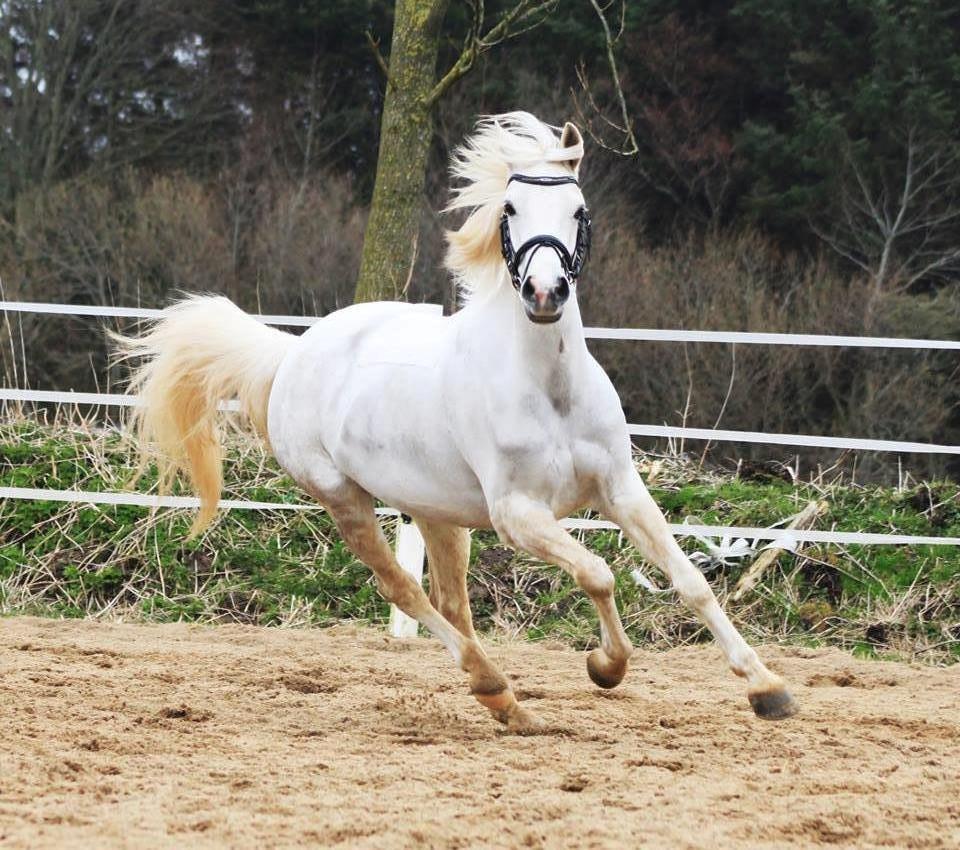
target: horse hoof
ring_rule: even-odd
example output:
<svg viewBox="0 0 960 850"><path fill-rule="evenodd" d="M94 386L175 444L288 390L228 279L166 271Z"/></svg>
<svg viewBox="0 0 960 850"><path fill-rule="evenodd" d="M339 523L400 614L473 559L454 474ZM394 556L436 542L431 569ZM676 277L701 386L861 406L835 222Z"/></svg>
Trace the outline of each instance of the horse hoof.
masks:
<svg viewBox="0 0 960 850"><path fill-rule="evenodd" d="M799 708L789 691L784 688L775 690L759 691L747 694L751 706L758 717L767 720L780 720L788 718L796 714Z"/></svg>
<svg viewBox="0 0 960 850"><path fill-rule="evenodd" d="M587 668L590 679L598 686L605 689L611 689L617 686L623 680L628 666L626 660L618 662L611 661L602 649L594 649L587 657Z"/></svg>
<svg viewBox="0 0 960 850"><path fill-rule="evenodd" d="M545 734L550 731L548 725L542 720L530 711L518 705L508 716L505 724L508 733L516 735L538 735Z"/></svg>

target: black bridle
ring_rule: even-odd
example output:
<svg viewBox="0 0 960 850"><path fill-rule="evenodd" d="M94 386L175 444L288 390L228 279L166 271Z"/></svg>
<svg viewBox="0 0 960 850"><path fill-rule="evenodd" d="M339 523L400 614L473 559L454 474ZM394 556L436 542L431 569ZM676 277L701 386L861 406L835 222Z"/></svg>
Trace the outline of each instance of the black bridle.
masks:
<svg viewBox="0 0 960 850"><path fill-rule="evenodd" d="M515 289L520 290L522 284L520 270L524 257L540 247L546 247L556 252L560 260L565 275L570 285L577 282L589 254L591 237L591 221L587 208L582 206L575 215L578 222L578 227L575 246L572 255L560 240L553 236L546 234L531 237L515 250L510 236L509 217L505 210L502 214L500 224L501 248L503 257ZM532 176L520 174L513 174L508 178L508 183L515 181L538 186L555 186L569 184L579 185L577 178L570 176Z"/></svg>

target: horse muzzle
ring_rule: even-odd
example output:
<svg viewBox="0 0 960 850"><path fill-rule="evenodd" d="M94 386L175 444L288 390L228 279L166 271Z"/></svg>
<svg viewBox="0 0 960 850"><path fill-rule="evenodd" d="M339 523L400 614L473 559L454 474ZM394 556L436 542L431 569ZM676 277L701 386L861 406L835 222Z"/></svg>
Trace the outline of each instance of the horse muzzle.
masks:
<svg viewBox="0 0 960 850"><path fill-rule="evenodd" d="M557 321L561 318L564 306L570 295L570 284L567 278L563 276L558 277L553 285L545 287L540 285L539 280L533 276L528 276L520 289L520 294L527 317L534 323L543 324L549 324Z"/></svg>

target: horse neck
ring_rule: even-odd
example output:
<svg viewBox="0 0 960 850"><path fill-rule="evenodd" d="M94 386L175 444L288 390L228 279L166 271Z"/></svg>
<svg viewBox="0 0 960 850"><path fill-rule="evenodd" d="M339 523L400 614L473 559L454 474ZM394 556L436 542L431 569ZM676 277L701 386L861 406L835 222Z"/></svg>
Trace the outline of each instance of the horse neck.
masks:
<svg viewBox="0 0 960 850"><path fill-rule="evenodd" d="M501 356L511 361L508 368L529 374L536 383L556 381L561 372L574 379L589 359L579 307L575 291L566 304L561 318L555 323L546 325L536 324L528 319L518 295L507 282L482 306L488 320L508 332L502 343Z"/></svg>

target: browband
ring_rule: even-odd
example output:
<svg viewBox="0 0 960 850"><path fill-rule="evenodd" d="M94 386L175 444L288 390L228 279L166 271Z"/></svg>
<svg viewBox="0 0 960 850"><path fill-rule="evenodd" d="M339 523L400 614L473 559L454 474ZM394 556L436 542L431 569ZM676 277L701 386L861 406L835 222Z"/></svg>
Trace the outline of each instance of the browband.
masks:
<svg viewBox="0 0 960 850"><path fill-rule="evenodd" d="M577 177L571 176L533 176L516 173L509 176L507 183L515 181L532 185L545 186L553 186L567 184L572 184L579 185Z"/></svg>

